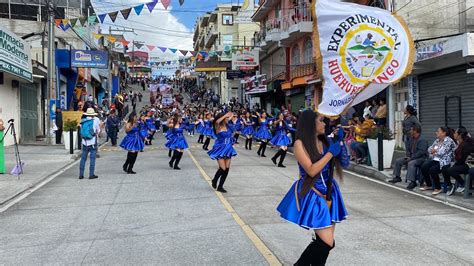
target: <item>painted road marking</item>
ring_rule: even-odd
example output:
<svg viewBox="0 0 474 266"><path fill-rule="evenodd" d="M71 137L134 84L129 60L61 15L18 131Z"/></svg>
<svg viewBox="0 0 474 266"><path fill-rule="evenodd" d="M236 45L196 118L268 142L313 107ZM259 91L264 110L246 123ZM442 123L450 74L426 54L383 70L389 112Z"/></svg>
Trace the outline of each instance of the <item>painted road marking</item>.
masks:
<svg viewBox="0 0 474 266"><path fill-rule="evenodd" d="M235 211L231 205L225 198L221 192L214 191L217 196L226 209L231 215L257 249L262 255L270 265L283 265L272 252L257 235L251 228L249 225L244 222L241 218ZM212 182L211 178L205 171L197 161L190 151L188 149L187 151L190 157L200 172L202 176L207 182L210 187Z"/></svg>

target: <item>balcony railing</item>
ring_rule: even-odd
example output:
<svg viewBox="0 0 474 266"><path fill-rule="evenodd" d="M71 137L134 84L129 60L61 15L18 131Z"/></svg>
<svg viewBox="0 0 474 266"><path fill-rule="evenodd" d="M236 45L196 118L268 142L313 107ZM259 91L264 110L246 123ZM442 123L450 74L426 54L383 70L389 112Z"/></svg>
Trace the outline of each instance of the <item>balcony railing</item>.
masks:
<svg viewBox="0 0 474 266"><path fill-rule="evenodd" d="M290 67L290 80L294 79L295 78L313 74L316 70L316 64L313 62L309 63L299 65L295 65Z"/></svg>
<svg viewBox="0 0 474 266"><path fill-rule="evenodd" d="M217 28L216 24L213 24L212 26L208 28L205 38L205 43L208 47L212 46L212 42L214 42L217 36Z"/></svg>
<svg viewBox="0 0 474 266"><path fill-rule="evenodd" d="M283 32L287 32L291 26L293 26L303 22L311 22L313 21L311 11L309 4L302 4L304 5L300 5L296 6L289 10L289 12L283 19L282 26L282 30Z"/></svg>

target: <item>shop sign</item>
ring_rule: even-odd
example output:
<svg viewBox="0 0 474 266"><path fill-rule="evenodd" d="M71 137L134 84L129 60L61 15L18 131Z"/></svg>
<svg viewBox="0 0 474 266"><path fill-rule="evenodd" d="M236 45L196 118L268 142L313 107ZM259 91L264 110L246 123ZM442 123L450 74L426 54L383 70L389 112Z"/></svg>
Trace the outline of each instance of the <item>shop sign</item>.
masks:
<svg viewBox="0 0 474 266"><path fill-rule="evenodd" d="M71 67L78 67L99 68L108 68L108 53L104 51L90 50L71 50Z"/></svg>
<svg viewBox="0 0 474 266"><path fill-rule="evenodd" d="M408 96L408 104L411 105L417 110L418 94L418 81L416 76L410 76L407 78Z"/></svg>
<svg viewBox="0 0 474 266"><path fill-rule="evenodd" d="M30 45L18 36L15 34L5 29L0 29L0 71L4 71L12 74L18 77L22 78L31 82L33 81L32 68L32 64L30 50Z"/></svg>
<svg viewBox="0 0 474 266"><path fill-rule="evenodd" d="M225 77L229 80L240 79L247 77L255 76L256 72L255 70L248 71L240 70L232 70L228 69L226 73L227 77Z"/></svg>
<svg viewBox="0 0 474 266"><path fill-rule="evenodd" d="M245 90L245 94L251 94L262 93L267 92L267 85L265 75L256 75L254 76L245 80L243 85Z"/></svg>
<svg viewBox="0 0 474 266"><path fill-rule="evenodd" d="M426 47L418 48L416 51L416 61L420 61L429 59L441 56L445 53L445 46L447 41L445 40L446 41L439 42L432 45Z"/></svg>
<svg viewBox="0 0 474 266"><path fill-rule="evenodd" d="M254 69L258 67L259 65L259 51L254 49L248 50L243 50L239 51L239 50L232 54L232 69L235 70L246 69L246 70L250 69Z"/></svg>

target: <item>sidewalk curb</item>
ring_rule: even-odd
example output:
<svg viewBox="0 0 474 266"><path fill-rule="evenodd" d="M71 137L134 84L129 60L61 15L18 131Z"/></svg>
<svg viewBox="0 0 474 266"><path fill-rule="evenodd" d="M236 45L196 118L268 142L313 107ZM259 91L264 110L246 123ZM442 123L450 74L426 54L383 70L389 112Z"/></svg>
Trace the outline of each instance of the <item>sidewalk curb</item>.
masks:
<svg viewBox="0 0 474 266"><path fill-rule="evenodd" d="M23 190L19 191L9 198L0 203L0 213L5 211L12 206L7 206L16 200L26 195L25 197L41 187L46 184L53 179L59 174L70 168L73 165L78 162L81 157L80 155L80 151L75 151L71 156L71 161L66 164L57 170L46 175L23 189ZM99 147L99 149L106 145L109 142L103 142Z"/></svg>

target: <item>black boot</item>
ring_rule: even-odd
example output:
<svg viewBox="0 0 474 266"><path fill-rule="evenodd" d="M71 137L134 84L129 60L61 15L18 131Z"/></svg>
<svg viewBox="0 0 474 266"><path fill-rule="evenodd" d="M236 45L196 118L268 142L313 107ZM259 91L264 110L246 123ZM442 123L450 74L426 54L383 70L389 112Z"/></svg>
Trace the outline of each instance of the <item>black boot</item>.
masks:
<svg viewBox="0 0 474 266"><path fill-rule="evenodd" d="M330 246L317 236L316 240L312 241L316 243L316 247L314 252L311 257L311 265L325 265L330 252L335 246L335 241L332 246Z"/></svg>
<svg viewBox="0 0 474 266"><path fill-rule="evenodd" d="M207 137L203 146L203 149L207 151L208 149L208 147L210 143L210 139L208 136L208 139Z"/></svg>
<svg viewBox="0 0 474 266"><path fill-rule="evenodd" d="M183 152L178 152L178 153L177 157L175 161L174 168L176 170L181 170L181 168L179 168L179 163L183 155Z"/></svg>
<svg viewBox="0 0 474 266"><path fill-rule="evenodd" d="M127 174L135 174L137 173L133 171L133 168L137 158L138 154L139 153L131 153L132 155L131 160L128 166Z"/></svg>
<svg viewBox="0 0 474 266"><path fill-rule="evenodd" d="M178 156L178 151L176 150L174 150L173 155L169 163L170 168L173 168L173 165Z"/></svg>
<svg viewBox="0 0 474 266"><path fill-rule="evenodd" d="M252 144L253 140L251 137L249 140L249 150L252 150Z"/></svg>
<svg viewBox="0 0 474 266"><path fill-rule="evenodd" d="M222 174L226 171L224 170L222 170L219 166L219 168L216 172L214 177L212 181L212 186L215 190L217 187L217 183Z"/></svg>
<svg viewBox="0 0 474 266"><path fill-rule="evenodd" d="M171 157L172 155L172 150L170 149L169 148L168 157Z"/></svg>
<svg viewBox="0 0 474 266"><path fill-rule="evenodd" d="M241 134L236 133L234 136L235 142L235 144L239 144L238 140L240 135Z"/></svg>
<svg viewBox="0 0 474 266"><path fill-rule="evenodd" d="M262 142L263 146L262 144L262 148L261 157L266 157L265 154L267 143L268 142Z"/></svg>
<svg viewBox="0 0 474 266"><path fill-rule="evenodd" d="M218 189L217 187L217 191L222 192L220 193L224 193L228 192L223 188L223 186L228 175L230 169L229 168L225 170L220 179Z"/></svg>
<svg viewBox="0 0 474 266"><path fill-rule="evenodd" d="M200 134L198 139L198 143L201 143L202 145L203 141L204 135Z"/></svg>
<svg viewBox="0 0 474 266"><path fill-rule="evenodd" d="M128 171L128 167L130 163L132 156L131 154L133 153L129 152L127 154L127 158L125 164L123 166L123 170L126 174Z"/></svg>
<svg viewBox="0 0 474 266"><path fill-rule="evenodd" d="M245 149L248 150L248 147L249 139L246 139L245 144Z"/></svg>
<svg viewBox="0 0 474 266"><path fill-rule="evenodd" d="M263 144L261 143L257 152L258 156L261 156L261 151L263 147Z"/></svg>
<svg viewBox="0 0 474 266"><path fill-rule="evenodd" d="M280 159L278 166L278 167L287 168L285 167L287 166L283 165L283 162L286 156L287 152L286 150L281 150L281 154Z"/></svg>
<svg viewBox="0 0 474 266"><path fill-rule="evenodd" d="M277 165L277 161L276 163L277 158L281 156L283 150L280 149L271 159L274 164Z"/></svg>

